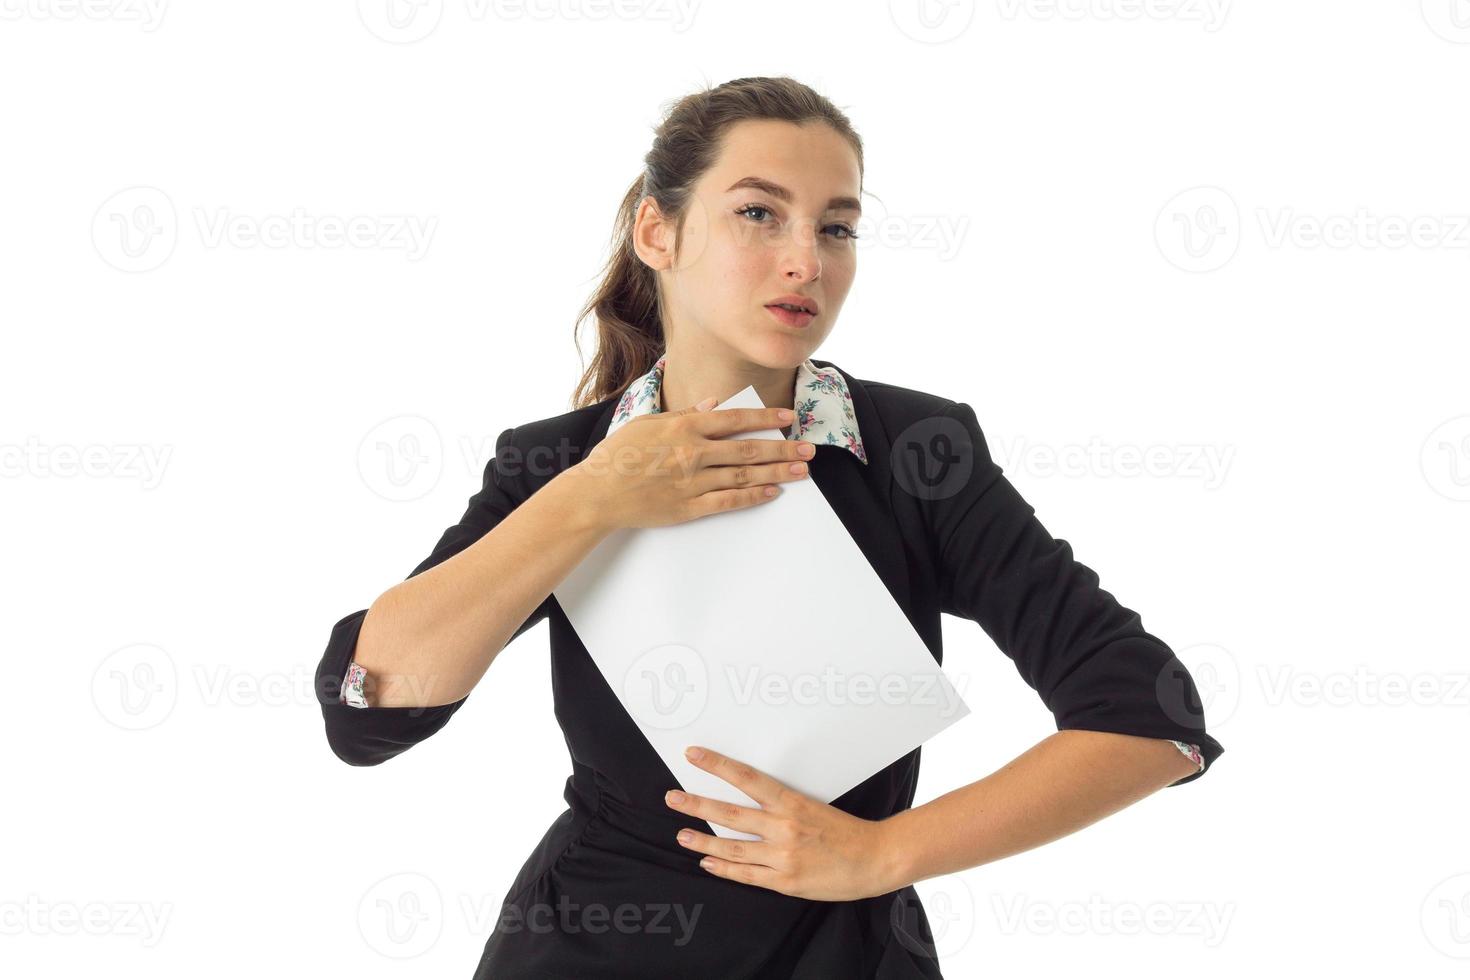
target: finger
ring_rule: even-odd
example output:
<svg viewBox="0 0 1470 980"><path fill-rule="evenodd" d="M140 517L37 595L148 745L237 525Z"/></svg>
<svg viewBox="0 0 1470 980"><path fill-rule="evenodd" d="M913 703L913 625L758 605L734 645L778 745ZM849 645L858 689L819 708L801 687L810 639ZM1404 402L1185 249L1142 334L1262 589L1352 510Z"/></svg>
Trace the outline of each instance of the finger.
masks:
<svg viewBox="0 0 1470 980"><path fill-rule="evenodd" d="M805 479L809 471L809 465L804 459L754 465L748 464L706 467L700 468L689 482L695 494L701 494L725 490L762 487L766 485Z"/></svg>
<svg viewBox="0 0 1470 980"><path fill-rule="evenodd" d="M683 791L668 791L664 802L671 808L680 812L703 819L707 822L756 835L765 838L774 830L774 820L770 815L756 809L685 793L678 799L672 795Z"/></svg>
<svg viewBox="0 0 1470 980"><path fill-rule="evenodd" d="M731 862L756 864L772 867L770 863L775 856L770 845L763 841L750 841L724 838L703 833L689 827L680 831L676 839L681 846L696 852L721 858Z"/></svg>
<svg viewBox="0 0 1470 980"><path fill-rule="evenodd" d="M717 857L707 856L700 860L700 866L710 873L720 877L775 891L782 891L781 885L784 880L781 872L763 865L732 862Z"/></svg>
<svg viewBox="0 0 1470 980"><path fill-rule="evenodd" d="M707 412L717 403L718 399L714 395L696 404L687 408L675 411L667 414L676 415L689 415Z"/></svg>
<svg viewBox="0 0 1470 980"><path fill-rule="evenodd" d="M695 765L719 777L744 792L768 811L780 804L790 791L788 787L769 775L749 765L704 747L691 746L686 752L686 757Z"/></svg>
<svg viewBox="0 0 1470 980"><path fill-rule="evenodd" d="M698 495L689 499L685 505L694 519L720 513L753 507L775 499L782 491L774 483L733 489L713 490Z"/></svg>
<svg viewBox="0 0 1470 980"><path fill-rule="evenodd" d="M697 440L696 444L702 466L723 466L780 461L810 460L815 455L815 444L808 440L750 436L737 438L720 438Z"/></svg>
<svg viewBox="0 0 1470 980"><path fill-rule="evenodd" d="M753 408L719 409L700 413L695 417L698 431L708 436L720 436L787 426L794 420L794 412L790 409L764 407Z"/></svg>

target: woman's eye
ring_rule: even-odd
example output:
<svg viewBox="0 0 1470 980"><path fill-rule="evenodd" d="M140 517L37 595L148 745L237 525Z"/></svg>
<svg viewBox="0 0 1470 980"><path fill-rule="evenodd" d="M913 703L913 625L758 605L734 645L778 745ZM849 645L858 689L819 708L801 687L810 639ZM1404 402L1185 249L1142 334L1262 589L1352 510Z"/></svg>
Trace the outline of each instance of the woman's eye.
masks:
<svg viewBox="0 0 1470 980"><path fill-rule="evenodd" d="M827 225L824 231L830 232L834 229L840 230L841 234L834 234L830 236L837 240L843 240L850 239L855 240L859 237L851 226L844 223ZM750 212L760 212L769 214L772 210L759 204L752 204L739 209L735 213L752 217L757 223L766 223L761 219L753 217Z"/></svg>

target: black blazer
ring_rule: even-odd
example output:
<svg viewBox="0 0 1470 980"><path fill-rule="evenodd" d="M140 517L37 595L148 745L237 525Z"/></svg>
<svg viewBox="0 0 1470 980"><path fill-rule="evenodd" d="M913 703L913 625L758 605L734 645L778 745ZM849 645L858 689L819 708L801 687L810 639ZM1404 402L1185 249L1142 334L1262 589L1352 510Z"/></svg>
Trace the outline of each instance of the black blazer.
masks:
<svg viewBox="0 0 1470 980"><path fill-rule="evenodd" d="M707 822L670 810L662 798L677 783L617 699L550 594L512 636L548 619L555 715L564 733L573 767L563 793L569 808L552 824L513 882L475 977L822 977L940 977L926 916L912 887L857 902L814 902L714 877L697 866L699 855L678 845L674 835L685 826L713 834ZM840 446L819 445L808 472L938 662L942 662L941 612L977 621L1053 714L1058 729L1085 729L1197 743L1208 768L1224 750L1207 732L1194 680L1165 643L1144 630L1140 617L1100 587L1097 573L1074 559L1069 543L1050 535L992 458L970 405L921 391L857 378L837 367L847 380L868 464ZM606 434L620 395L570 412L503 430L480 489L410 578L466 549L565 467L580 461ZM353 708L337 700L366 608L335 623L315 678L329 746L351 765L378 765L440 730L467 699L428 708ZM834 806L866 819L882 819L912 805L922 752L918 748L832 802ZM613 910L628 904L644 909L643 929L608 928ZM601 919L578 920L576 909L605 908ZM663 931L653 925L654 905L664 908Z"/></svg>

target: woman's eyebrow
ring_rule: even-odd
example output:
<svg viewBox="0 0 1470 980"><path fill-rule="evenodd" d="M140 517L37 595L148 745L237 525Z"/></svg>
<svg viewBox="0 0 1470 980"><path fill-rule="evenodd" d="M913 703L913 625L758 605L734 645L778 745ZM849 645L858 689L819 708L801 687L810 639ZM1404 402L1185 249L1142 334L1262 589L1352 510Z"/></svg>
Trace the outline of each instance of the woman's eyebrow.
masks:
<svg viewBox="0 0 1470 980"><path fill-rule="evenodd" d="M756 176L749 176L737 181L728 188L727 192L742 188L748 188L760 191L787 203L792 201L793 195L788 189L770 180ZM830 199L827 205L827 210L850 210L861 213L861 204L855 197L839 196Z"/></svg>

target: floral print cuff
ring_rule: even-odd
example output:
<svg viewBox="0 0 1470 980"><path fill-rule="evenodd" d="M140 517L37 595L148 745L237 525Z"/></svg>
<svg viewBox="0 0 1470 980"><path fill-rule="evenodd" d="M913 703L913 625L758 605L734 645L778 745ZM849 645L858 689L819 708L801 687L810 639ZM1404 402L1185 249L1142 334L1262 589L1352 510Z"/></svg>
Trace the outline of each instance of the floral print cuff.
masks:
<svg viewBox="0 0 1470 980"><path fill-rule="evenodd" d="M352 661L346 673L340 694L340 702L358 708L369 708L364 692L365 669Z"/></svg>
<svg viewBox="0 0 1470 980"><path fill-rule="evenodd" d="M1197 766L1197 771L1202 771L1205 766L1204 761L1197 745L1190 744L1177 740L1170 740L1179 751L1193 760Z"/></svg>

